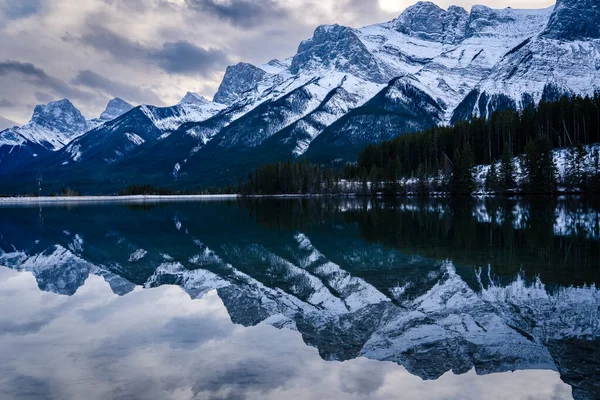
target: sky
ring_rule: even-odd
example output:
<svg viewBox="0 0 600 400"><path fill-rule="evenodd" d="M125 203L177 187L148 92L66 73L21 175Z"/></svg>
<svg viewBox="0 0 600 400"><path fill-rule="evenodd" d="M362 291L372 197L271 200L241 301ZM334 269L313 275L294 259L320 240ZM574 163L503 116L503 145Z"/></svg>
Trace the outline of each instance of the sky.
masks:
<svg viewBox="0 0 600 400"><path fill-rule="evenodd" d="M276 58L282 59L294 55L300 41L310 37L317 25L335 23L355 27L391 20L417 1L413 0L0 0L0 120L7 119L22 124L29 121L34 105L67 98L89 118L98 117L110 99L119 97L133 104L174 105L190 90L211 99L216 91L227 66L242 61L259 65ZM555 0L434 0L442 9L454 4L470 9L473 4L482 4L495 8L543 8L553 5Z"/></svg>

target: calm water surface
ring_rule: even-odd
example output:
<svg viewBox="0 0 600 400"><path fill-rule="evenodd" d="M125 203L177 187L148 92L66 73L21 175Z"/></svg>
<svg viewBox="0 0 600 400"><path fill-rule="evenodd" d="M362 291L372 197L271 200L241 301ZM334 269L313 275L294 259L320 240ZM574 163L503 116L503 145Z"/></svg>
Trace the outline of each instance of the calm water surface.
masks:
<svg viewBox="0 0 600 400"><path fill-rule="evenodd" d="M600 274L600 201L579 199L493 200L373 202L358 200L300 200L296 199L155 204L65 205L0 208L0 365L0 399L9 399L435 399L600 399Z"/></svg>

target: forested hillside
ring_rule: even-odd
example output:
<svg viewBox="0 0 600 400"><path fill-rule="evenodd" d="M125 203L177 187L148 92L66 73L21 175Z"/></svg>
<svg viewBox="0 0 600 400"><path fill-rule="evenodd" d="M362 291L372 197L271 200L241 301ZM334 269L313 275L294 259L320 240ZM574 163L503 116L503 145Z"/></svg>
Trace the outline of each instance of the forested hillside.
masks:
<svg viewBox="0 0 600 400"><path fill-rule="evenodd" d="M555 102L543 101L520 112L510 109L494 112L489 119L475 118L469 121L461 121L453 126L441 126L413 134L405 134L377 145L369 145L359 155L358 163L346 165L342 170L335 171L305 162L271 164L257 169L241 187L242 193L253 194L303 193L329 193L343 191L374 194L378 193L397 194L409 191L425 194L431 191L465 194L484 189L488 192L552 193L560 186L563 191L598 191L598 153L588 146L600 142L600 93L592 97L563 97ZM486 166L484 182L476 182L474 166ZM561 153L564 173L560 175L556 163L557 149L570 149Z"/></svg>

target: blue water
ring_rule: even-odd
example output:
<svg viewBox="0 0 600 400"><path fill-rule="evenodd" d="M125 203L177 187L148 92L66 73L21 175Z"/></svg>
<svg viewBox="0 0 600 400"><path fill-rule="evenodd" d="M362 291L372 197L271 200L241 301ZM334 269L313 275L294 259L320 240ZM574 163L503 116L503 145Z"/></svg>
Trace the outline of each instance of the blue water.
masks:
<svg viewBox="0 0 600 400"><path fill-rule="evenodd" d="M0 399L275 399L352 398L495 399L596 399L600 392L600 292L595 288L600 275L599 214L595 200L513 200L368 202L359 200L285 200L178 203L33 206L0 208L0 374Z"/></svg>

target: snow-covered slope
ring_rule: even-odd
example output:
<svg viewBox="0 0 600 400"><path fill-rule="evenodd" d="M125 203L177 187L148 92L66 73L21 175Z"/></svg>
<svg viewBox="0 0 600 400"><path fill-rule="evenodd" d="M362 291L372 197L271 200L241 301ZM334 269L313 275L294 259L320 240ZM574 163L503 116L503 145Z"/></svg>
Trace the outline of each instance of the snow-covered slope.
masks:
<svg viewBox="0 0 600 400"><path fill-rule="evenodd" d="M100 120L105 121L110 121L124 114L132 109L133 107L132 105L119 98L115 98L109 102L104 112L100 116Z"/></svg>
<svg viewBox="0 0 600 400"><path fill-rule="evenodd" d="M49 150L57 150L63 147L65 144L84 133L87 129L88 125L84 117L78 109L67 99L36 106L30 122L25 126L18 128L11 128L12 133L11 137L19 136L28 141L46 148ZM2 135L7 138L10 135Z"/></svg>
<svg viewBox="0 0 600 400"><path fill-rule="evenodd" d="M226 107L218 103L208 102L203 103L197 101L195 102L183 102L175 106L162 108L147 105L141 106L141 110L147 115L157 128L163 131L171 130L175 130L185 123L190 122L198 122L206 120Z"/></svg>
<svg viewBox="0 0 600 400"><path fill-rule="evenodd" d="M203 105L209 103L207 99L200 95L196 93L191 92L187 92L185 96L182 99L179 104L193 103L196 104Z"/></svg>

